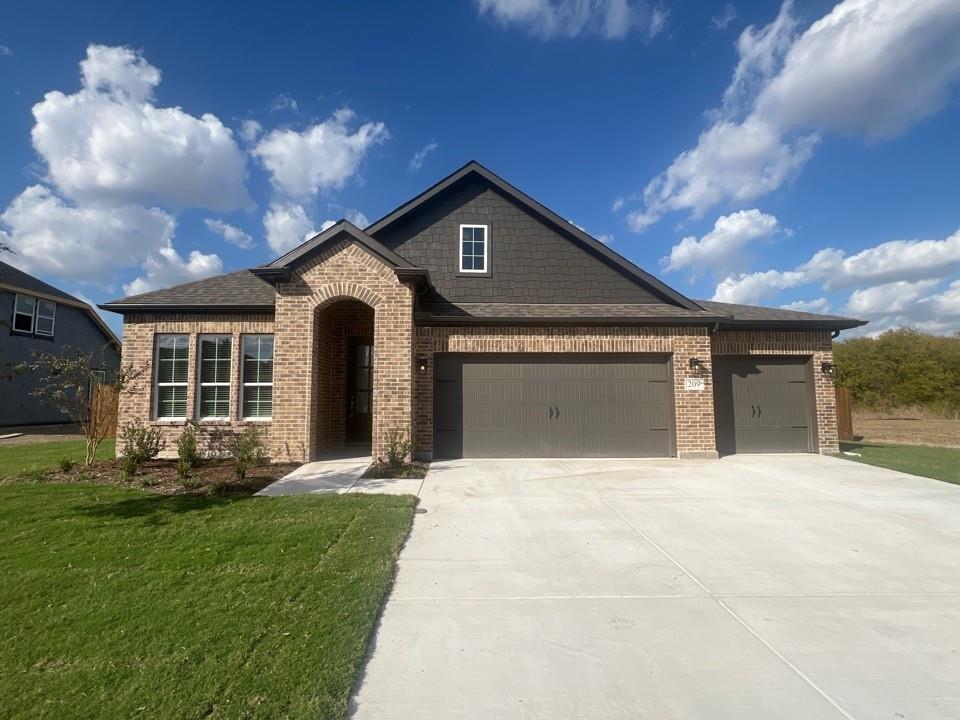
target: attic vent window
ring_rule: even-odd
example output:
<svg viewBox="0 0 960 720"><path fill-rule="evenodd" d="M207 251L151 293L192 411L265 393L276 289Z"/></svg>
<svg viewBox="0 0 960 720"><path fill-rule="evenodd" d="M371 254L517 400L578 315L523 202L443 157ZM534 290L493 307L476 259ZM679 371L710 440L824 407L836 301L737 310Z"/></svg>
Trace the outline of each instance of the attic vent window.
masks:
<svg viewBox="0 0 960 720"><path fill-rule="evenodd" d="M460 225L460 262L459 271L463 273L487 273L488 255L488 225Z"/></svg>

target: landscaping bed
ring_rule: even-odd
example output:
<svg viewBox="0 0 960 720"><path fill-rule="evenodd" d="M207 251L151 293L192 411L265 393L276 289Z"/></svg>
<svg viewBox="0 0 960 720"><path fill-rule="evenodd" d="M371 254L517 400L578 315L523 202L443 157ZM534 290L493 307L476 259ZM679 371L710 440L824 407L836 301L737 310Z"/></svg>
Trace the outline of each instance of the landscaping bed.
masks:
<svg viewBox="0 0 960 720"><path fill-rule="evenodd" d="M392 465L387 462L374 462L362 475L363 478L378 479L420 479L425 478L429 468L429 463L414 462L397 465Z"/></svg>
<svg viewBox="0 0 960 720"><path fill-rule="evenodd" d="M0 576L11 580L0 585L0 668L0 703L4 717L92 720L122 718L343 718L392 579L396 558L410 528L416 500L410 496L356 495L311 495L271 498L164 495L142 490L81 483L6 482L0 488ZM102 468L105 483L114 467L107 462ZM161 464L144 466L156 474ZM218 465L203 470L218 475Z"/></svg>

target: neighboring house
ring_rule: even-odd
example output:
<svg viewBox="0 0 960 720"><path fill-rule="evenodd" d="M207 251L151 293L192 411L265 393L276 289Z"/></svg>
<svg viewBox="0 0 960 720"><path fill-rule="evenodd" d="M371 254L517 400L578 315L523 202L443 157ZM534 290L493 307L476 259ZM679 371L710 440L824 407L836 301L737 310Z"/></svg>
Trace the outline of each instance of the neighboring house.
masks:
<svg viewBox="0 0 960 720"><path fill-rule="evenodd" d="M95 361L102 364L105 378L119 367L120 342L90 305L4 262L0 262L0 398L0 426L68 422L69 418L31 394L37 387L36 377L31 372L13 372L16 366L32 359L35 351L59 354L77 349L93 353Z"/></svg>
<svg viewBox="0 0 960 720"><path fill-rule="evenodd" d="M390 430L409 431L418 457L709 456L734 452L833 452L838 448L832 370L832 335L864 323L846 318L688 299L473 161L362 231L344 219L268 265L106 303L103 308L124 314L124 361L152 365L152 388L120 397L121 422L140 420L163 428L169 449L187 421L198 420L220 438L253 424L266 430L274 459L304 461L350 444L371 444L375 455L385 455Z"/></svg>

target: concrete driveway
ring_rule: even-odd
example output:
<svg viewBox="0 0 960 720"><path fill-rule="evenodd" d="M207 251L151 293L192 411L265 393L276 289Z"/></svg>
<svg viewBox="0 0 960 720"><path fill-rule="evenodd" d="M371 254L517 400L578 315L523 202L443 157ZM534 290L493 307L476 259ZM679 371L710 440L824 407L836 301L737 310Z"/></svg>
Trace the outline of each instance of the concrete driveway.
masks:
<svg viewBox="0 0 960 720"><path fill-rule="evenodd" d="M718 461L458 461L435 463L421 491L421 510L400 560L399 569L354 706L355 718L474 718L695 719L804 718L960 718L960 487L836 459L813 456L739 456Z"/></svg>

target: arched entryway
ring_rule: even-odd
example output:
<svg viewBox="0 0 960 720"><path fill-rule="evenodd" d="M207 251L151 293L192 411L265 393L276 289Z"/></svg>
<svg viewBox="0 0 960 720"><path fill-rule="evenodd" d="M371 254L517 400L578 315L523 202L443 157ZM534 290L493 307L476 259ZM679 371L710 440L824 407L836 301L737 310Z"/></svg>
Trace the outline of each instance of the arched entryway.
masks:
<svg viewBox="0 0 960 720"><path fill-rule="evenodd" d="M374 407L374 355L375 309L363 302L351 297L337 297L317 307L314 314L313 389L311 427L311 458L345 454L369 454L372 440Z"/></svg>

